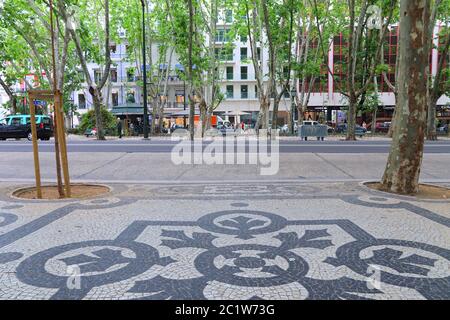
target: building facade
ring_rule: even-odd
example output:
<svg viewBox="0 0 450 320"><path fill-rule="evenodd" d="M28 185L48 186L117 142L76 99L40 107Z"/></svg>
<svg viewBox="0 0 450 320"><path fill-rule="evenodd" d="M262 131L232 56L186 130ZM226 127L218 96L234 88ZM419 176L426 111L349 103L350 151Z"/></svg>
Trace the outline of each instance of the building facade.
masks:
<svg viewBox="0 0 450 320"><path fill-rule="evenodd" d="M233 15L227 13L218 22L215 40L216 54L221 61L219 69L220 77L220 89L224 94L225 98L220 104L215 112L219 114L225 112L245 113L237 119L231 119L251 123L255 122L259 108L258 91L255 78L255 72L251 59L250 43L246 37L239 37L233 40L228 39L227 35L232 23ZM328 54L328 67L323 69L321 81L316 81L312 89L308 105L308 115L315 119L321 114L326 120L337 123L342 118L340 110L347 105L346 99L339 91L337 81L346 79L346 75L343 71L342 64L345 60L344 49L347 44L342 35L337 35L332 40ZM121 34L122 42L111 46L113 64L108 82L103 91L104 103L111 109L120 105L135 104L142 105L143 99L141 87L137 84L139 67L136 62L130 61L127 55L127 47L126 34ZM184 99L186 92L186 83L179 78L178 74L183 68L179 62L175 51L170 62L168 86L167 103L164 110L176 112L185 109ZM384 47L384 63L390 66L387 77L395 86L395 72L396 56L398 45L398 27L393 25L386 36ZM395 96L392 89L388 86L383 77L378 76L380 121L389 120L395 105ZM85 84L82 89L73 93L72 97L79 113L83 113L92 107L92 99ZM450 117L450 97L442 96L438 101L438 117L448 121ZM286 122L288 114L292 109L292 97L288 94L281 100L279 108L279 116L282 122ZM439 38L435 37L434 47L430 53L430 71L432 75L436 74L439 56ZM268 73L268 51L266 47L258 48L258 55L262 62L264 75ZM91 62L88 67L93 78L101 77L99 66ZM156 43L152 48L152 61L158 61L158 49ZM232 49L224 53L221 49L228 41L232 41ZM332 70L338 79L334 80L332 75L328 73L328 68ZM434 29L435 36L439 33L440 25ZM294 78L294 85L299 88L299 80ZM160 68L168 68L168 64L162 64Z"/></svg>

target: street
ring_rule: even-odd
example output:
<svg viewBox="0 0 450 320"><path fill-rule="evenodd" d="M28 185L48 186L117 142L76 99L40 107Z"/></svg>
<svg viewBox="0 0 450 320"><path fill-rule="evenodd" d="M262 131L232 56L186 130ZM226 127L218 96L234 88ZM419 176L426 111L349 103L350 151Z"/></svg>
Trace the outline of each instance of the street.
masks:
<svg viewBox="0 0 450 320"><path fill-rule="evenodd" d="M320 141L314 140L304 141L295 138L293 139L279 141L279 149L281 153L379 153L388 153L390 146L390 141L369 140L349 141ZM178 142L165 139L154 138L147 141L140 139L126 140L128 139L118 140L119 139L103 141L89 140L68 141L68 151L73 153L78 152L93 152L97 153L101 152L152 153L170 153L173 147ZM23 139L19 141L9 140L0 142L0 152L32 152L31 142ZM450 139L437 141L427 141L425 145L425 153L450 153ZM39 141L39 147L41 152L53 152L54 148L54 141ZM205 146L211 142L206 141L203 143ZM237 142L237 144L242 144L242 142Z"/></svg>
<svg viewBox="0 0 450 320"><path fill-rule="evenodd" d="M171 152L177 142L155 138L149 141L137 140L113 140L105 141L85 140L68 142L68 147L71 177L73 181L122 182L173 182L188 183L194 181L271 181L275 180L288 181L322 180L331 181L380 179L386 163L389 141L317 141L281 140L279 147L279 170L273 175L260 175L259 165L243 164L210 165L200 164L185 164L175 165L171 158ZM30 141L0 141L0 178L4 181L33 181L34 177L32 151ZM443 181L450 180L450 172L448 168L450 161L450 140L426 143L421 177L423 181ZM55 181L55 161L53 151L53 141L48 142L39 142L41 173L44 180ZM246 147L245 152L250 151Z"/></svg>

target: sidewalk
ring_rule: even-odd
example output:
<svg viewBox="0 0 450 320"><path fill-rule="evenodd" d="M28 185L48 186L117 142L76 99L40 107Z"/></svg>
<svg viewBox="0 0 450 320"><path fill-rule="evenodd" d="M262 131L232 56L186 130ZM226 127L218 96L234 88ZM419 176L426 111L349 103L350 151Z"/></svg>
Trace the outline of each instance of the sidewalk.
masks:
<svg viewBox="0 0 450 320"><path fill-rule="evenodd" d="M6 195L20 183L0 183L0 299L308 299L450 299L450 201L423 201L369 190L357 182L278 183L267 181L254 183L128 184L112 184L112 193L104 198L84 200L46 201L12 199Z"/></svg>

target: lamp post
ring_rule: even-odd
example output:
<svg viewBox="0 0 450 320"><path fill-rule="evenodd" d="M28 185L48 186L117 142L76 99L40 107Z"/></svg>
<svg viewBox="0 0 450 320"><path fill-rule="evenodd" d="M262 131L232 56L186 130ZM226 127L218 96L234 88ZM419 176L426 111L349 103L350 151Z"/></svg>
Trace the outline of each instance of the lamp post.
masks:
<svg viewBox="0 0 450 320"><path fill-rule="evenodd" d="M148 119L147 96L147 80L146 57L146 47L145 24L145 0L141 0L142 10L142 32L143 36L142 41L143 49L142 47L143 59L143 83L144 81L143 88L143 109L144 107L143 114L143 124L144 126L143 131L144 135L144 139L148 139Z"/></svg>
<svg viewBox="0 0 450 320"><path fill-rule="evenodd" d="M183 102L183 106L185 112L186 109L186 89L185 78L183 78L183 85L184 91ZM184 113L183 118L183 125L186 129L186 116Z"/></svg>

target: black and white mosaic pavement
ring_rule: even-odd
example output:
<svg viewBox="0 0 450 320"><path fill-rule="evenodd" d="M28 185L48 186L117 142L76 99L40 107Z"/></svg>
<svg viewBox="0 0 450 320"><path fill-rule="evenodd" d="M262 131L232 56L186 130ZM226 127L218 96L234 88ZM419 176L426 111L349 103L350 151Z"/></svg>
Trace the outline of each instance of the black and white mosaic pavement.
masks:
<svg viewBox="0 0 450 320"><path fill-rule="evenodd" d="M420 201L407 197L399 197L369 190L355 182L341 183L296 183L155 185L116 185L112 194L105 198L77 201L27 201L3 197L0 201L0 298L5 299L394 299L450 299L450 201ZM0 187L3 193L11 187Z"/></svg>

